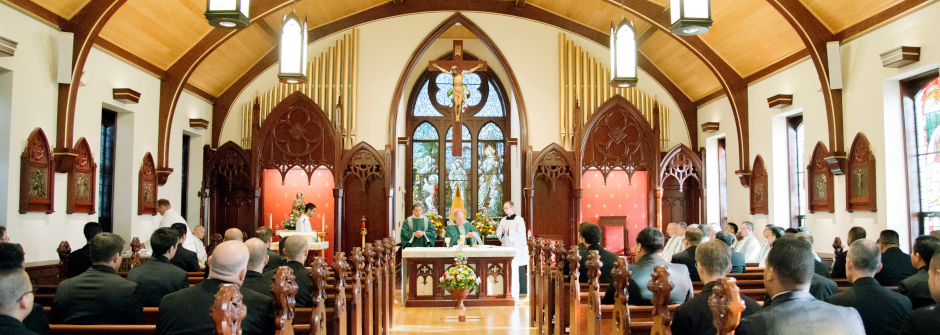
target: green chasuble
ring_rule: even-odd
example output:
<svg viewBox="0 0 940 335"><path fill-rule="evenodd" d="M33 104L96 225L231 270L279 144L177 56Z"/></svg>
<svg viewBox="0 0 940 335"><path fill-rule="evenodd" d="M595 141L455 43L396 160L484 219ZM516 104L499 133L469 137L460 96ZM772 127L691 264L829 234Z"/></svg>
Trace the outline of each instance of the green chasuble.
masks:
<svg viewBox="0 0 940 335"><path fill-rule="evenodd" d="M406 219L402 225L400 238L402 247L433 247L436 236L436 230L430 220L426 216L416 217L413 216ZM418 231L424 231L426 236L418 237L414 237L414 232Z"/></svg>
<svg viewBox="0 0 940 335"><path fill-rule="evenodd" d="M476 233L477 236L472 238L465 238L465 246L481 245L483 244L479 231L469 222L465 222L460 225L452 224L447 226L446 231L445 240L450 237L450 244L447 246L450 247L458 244L459 237L461 233L466 234L471 232ZM461 226L463 231L461 232Z"/></svg>

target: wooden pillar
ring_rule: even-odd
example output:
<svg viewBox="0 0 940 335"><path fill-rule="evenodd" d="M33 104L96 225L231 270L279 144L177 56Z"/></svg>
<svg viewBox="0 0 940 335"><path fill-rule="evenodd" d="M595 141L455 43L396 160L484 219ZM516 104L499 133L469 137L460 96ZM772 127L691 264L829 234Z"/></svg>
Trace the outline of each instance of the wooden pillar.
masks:
<svg viewBox="0 0 940 335"><path fill-rule="evenodd" d="M662 222L662 205L663 189L660 187L656 187L655 191L655 215L656 217L654 222L657 229L663 231ZM699 223L705 223L703 221Z"/></svg>
<svg viewBox="0 0 940 335"><path fill-rule="evenodd" d="M333 240L334 251L342 251L342 242L343 238L342 234L343 218L344 190L340 187L333 188L333 195L335 203L334 210L334 242ZM333 173L339 173L338 171Z"/></svg>

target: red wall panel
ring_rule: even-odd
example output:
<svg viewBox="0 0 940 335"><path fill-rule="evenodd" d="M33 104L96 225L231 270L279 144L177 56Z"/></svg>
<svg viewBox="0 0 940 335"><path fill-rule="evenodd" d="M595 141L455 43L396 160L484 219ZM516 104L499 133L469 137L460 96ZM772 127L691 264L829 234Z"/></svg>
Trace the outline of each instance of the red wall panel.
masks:
<svg viewBox="0 0 940 335"><path fill-rule="evenodd" d="M314 172L308 185L307 175L302 169L290 169L282 185L280 174L277 170L271 169L265 170L263 181L263 193L264 201L263 216L265 225L275 230L282 230L281 222L289 217L292 205L297 192L302 192L305 202L316 205L316 216L310 219L314 230L321 231L321 225L325 216L326 231L327 235L326 240L331 242L326 254L327 261L332 264L335 243L334 238L335 227L334 218L334 211L335 201L333 196L334 180L332 174L329 170L321 168ZM274 241L280 240L276 235Z"/></svg>
<svg viewBox="0 0 940 335"><path fill-rule="evenodd" d="M608 175L606 186L600 172L596 170L590 170L585 173L581 181L583 192L581 207L581 222L589 222L599 224L599 216L627 216L627 225L629 232L629 244L631 248L634 246L637 233L647 226L648 200L648 188L647 175L645 171L635 172L632 178L632 185L628 179L626 173L622 171L613 171ZM610 251L615 252L622 248L622 234L614 235L619 229L609 227L605 231L605 244ZM615 248L618 244L621 248Z"/></svg>

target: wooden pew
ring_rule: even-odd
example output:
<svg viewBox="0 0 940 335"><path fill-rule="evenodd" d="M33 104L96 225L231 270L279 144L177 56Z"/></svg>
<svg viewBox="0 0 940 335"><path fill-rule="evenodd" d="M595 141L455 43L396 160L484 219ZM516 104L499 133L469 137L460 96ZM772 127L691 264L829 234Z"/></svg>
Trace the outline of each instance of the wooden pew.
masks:
<svg viewBox="0 0 940 335"><path fill-rule="evenodd" d="M529 306L530 326L540 328L538 322L541 318L540 299L541 268L540 249L535 247L541 243L541 239L529 236L527 243L530 258L527 276L530 282L528 289Z"/></svg>

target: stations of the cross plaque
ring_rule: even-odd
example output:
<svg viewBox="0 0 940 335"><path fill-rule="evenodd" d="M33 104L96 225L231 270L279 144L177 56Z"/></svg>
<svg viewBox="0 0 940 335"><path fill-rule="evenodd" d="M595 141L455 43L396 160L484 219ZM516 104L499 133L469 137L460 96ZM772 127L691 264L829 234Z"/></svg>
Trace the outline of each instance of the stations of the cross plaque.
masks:
<svg viewBox="0 0 940 335"><path fill-rule="evenodd" d="M454 118L453 131L452 156L457 157L462 156L462 126L460 118L466 107L468 92L463 84L463 76L478 70L485 71L488 69L485 61L468 61L463 59L463 40L453 40L453 60L433 60L429 62L428 71L439 71L447 73L451 75L453 79L452 91L449 98L451 98Z"/></svg>

